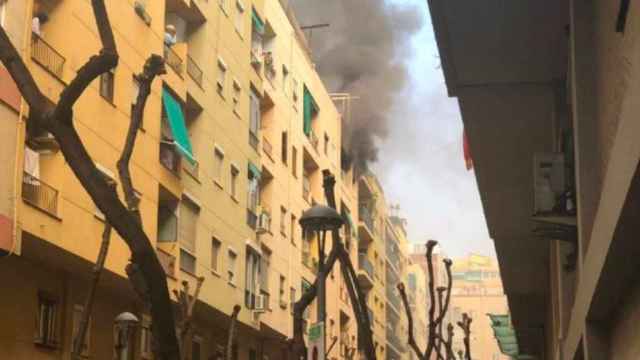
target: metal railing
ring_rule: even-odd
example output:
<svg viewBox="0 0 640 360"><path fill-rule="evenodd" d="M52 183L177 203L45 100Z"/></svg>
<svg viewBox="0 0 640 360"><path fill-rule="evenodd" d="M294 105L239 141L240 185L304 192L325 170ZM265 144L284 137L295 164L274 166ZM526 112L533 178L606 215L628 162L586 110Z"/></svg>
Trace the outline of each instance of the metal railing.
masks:
<svg viewBox="0 0 640 360"><path fill-rule="evenodd" d="M389 327L387 327L386 332L387 340L396 350L400 352L404 352L404 342L401 340L393 329Z"/></svg>
<svg viewBox="0 0 640 360"><path fill-rule="evenodd" d="M32 33L31 54L32 59L53 75L61 79L63 74L63 69L66 62L66 59L41 37L34 33Z"/></svg>
<svg viewBox="0 0 640 360"><path fill-rule="evenodd" d="M167 207L160 205L158 209L158 215L157 232L158 242L176 242L178 239L178 219L176 215L172 210Z"/></svg>
<svg viewBox="0 0 640 360"><path fill-rule="evenodd" d="M251 131L249 133L249 143L253 149L258 150L259 140L258 136Z"/></svg>
<svg viewBox="0 0 640 360"><path fill-rule="evenodd" d="M169 46L165 45L164 48L164 55L166 64L174 70L178 76L182 77L183 71L183 61L177 53Z"/></svg>
<svg viewBox="0 0 640 360"><path fill-rule="evenodd" d="M193 59L189 56L187 56L187 72L190 77L201 87L203 86L203 72L201 69Z"/></svg>
<svg viewBox="0 0 640 360"><path fill-rule="evenodd" d="M359 209L359 216L360 218L365 224L371 232L371 233L375 235L376 234L373 217L369 208L363 205L361 205Z"/></svg>
<svg viewBox="0 0 640 360"><path fill-rule="evenodd" d="M173 173L179 176L180 166L181 159L173 144L166 142L161 142L159 151L160 161L162 165Z"/></svg>
<svg viewBox="0 0 640 360"><path fill-rule="evenodd" d="M309 131L309 139L313 147L316 151L318 150L319 142L319 140L317 136L314 132L313 129L310 133Z"/></svg>
<svg viewBox="0 0 640 360"><path fill-rule="evenodd" d="M374 271L373 266L369 260L367 259L367 255L360 252L359 257L359 268L363 270L368 274L372 281L373 281L374 277Z"/></svg>
<svg viewBox="0 0 640 360"><path fill-rule="evenodd" d="M57 216L58 204L58 196L59 192L55 189L41 180L25 172L23 173L22 192L22 199L29 204L54 216Z"/></svg>
<svg viewBox="0 0 640 360"><path fill-rule="evenodd" d="M255 230L257 229L258 217L251 209L247 209L247 224L251 229Z"/></svg>
<svg viewBox="0 0 640 360"><path fill-rule="evenodd" d="M265 154L269 156L269 157L273 159L273 148L272 144L268 141L266 137L263 137L262 148Z"/></svg>
<svg viewBox="0 0 640 360"><path fill-rule="evenodd" d="M310 201L310 179L306 176L304 176L303 179L303 197L306 201Z"/></svg>

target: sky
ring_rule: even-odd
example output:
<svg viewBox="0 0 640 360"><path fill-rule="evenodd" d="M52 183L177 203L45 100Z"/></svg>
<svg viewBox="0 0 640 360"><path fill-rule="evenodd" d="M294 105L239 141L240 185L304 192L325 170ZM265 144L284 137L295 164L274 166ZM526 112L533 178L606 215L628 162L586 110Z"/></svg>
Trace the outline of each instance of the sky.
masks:
<svg viewBox="0 0 640 360"><path fill-rule="evenodd" d="M408 219L408 234L411 242L422 243L429 239L438 240L444 252L451 257L463 256L471 252L495 256L493 241L489 237L474 172L466 170L462 146L463 128L457 98L448 98L428 7L426 0L386 0L390 2L413 7L421 12L422 28L410 38L410 51L397 61L405 61L410 76L393 104L388 137L377 140L379 148L378 160L372 167L383 186L388 203L401 205L399 215Z"/></svg>

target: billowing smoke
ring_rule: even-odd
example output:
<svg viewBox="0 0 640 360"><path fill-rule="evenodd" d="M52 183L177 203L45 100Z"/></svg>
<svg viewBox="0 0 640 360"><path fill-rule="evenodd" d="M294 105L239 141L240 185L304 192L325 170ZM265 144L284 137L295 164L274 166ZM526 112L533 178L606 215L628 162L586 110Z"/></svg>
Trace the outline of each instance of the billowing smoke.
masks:
<svg viewBox="0 0 640 360"><path fill-rule="evenodd" d="M349 123L343 123L343 145L358 169L365 169L368 163L376 161L378 152L377 142L387 136L389 121L402 121L402 119L390 119L391 107L397 100L407 77L407 71L404 60L410 51L409 40L412 34L419 30L422 24L419 11L411 7L390 4L388 0L290 0L289 3L293 8L301 26L307 26L325 23L331 24L328 28L318 28L306 31L314 62L329 91L349 93L360 98L352 102L352 115Z"/></svg>

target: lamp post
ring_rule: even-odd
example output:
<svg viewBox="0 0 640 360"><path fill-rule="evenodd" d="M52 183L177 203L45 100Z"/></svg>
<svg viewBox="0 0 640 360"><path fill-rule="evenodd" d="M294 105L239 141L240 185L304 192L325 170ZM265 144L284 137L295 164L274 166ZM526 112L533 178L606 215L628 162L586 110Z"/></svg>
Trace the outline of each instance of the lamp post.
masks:
<svg viewBox="0 0 640 360"><path fill-rule="evenodd" d="M128 342L133 329L138 325L139 321L137 317L133 314L129 312L123 312L116 317L114 321L117 331L117 335L116 352L119 360L128 360L128 350L129 346Z"/></svg>
<svg viewBox="0 0 640 360"><path fill-rule="evenodd" d="M317 323L323 322L324 331L323 346L326 342L326 278L325 259L325 252L326 236L327 232L338 231L345 221L336 210L330 207L322 205L315 205L303 213L299 222L303 230L303 236L310 234L314 234L318 241L319 254L317 278L318 278L318 285L317 294L318 304Z"/></svg>

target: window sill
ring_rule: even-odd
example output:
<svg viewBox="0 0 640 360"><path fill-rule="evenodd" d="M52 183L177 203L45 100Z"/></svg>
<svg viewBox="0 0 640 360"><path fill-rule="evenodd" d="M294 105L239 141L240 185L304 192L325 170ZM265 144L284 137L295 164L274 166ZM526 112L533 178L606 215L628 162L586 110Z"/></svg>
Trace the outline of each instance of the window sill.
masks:
<svg viewBox="0 0 640 360"><path fill-rule="evenodd" d="M181 268L180 271L195 278L199 277L195 274L195 273L188 270L184 269Z"/></svg>
<svg viewBox="0 0 640 360"><path fill-rule="evenodd" d="M212 269L211 272L213 275L219 278L221 278L220 272L219 274L216 270Z"/></svg>
<svg viewBox="0 0 640 360"><path fill-rule="evenodd" d="M282 230L280 230L280 233L283 237L284 238L286 239L287 238L286 231Z"/></svg>
<svg viewBox="0 0 640 360"><path fill-rule="evenodd" d="M219 179L214 179L213 181L216 186L222 190L224 189L224 188Z"/></svg>
<svg viewBox="0 0 640 360"><path fill-rule="evenodd" d="M228 285L234 288L237 288L237 286L234 282L228 281Z"/></svg>
<svg viewBox="0 0 640 360"><path fill-rule="evenodd" d="M34 345L36 346L47 350L51 350L51 351L60 349L60 345L59 344L45 343L41 341L37 340L34 340Z"/></svg>
<svg viewBox="0 0 640 360"><path fill-rule="evenodd" d="M241 119L242 118L239 112L235 109L234 108L233 113L238 119Z"/></svg>
<svg viewBox="0 0 640 360"><path fill-rule="evenodd" d="M232 195L230 195L231 199L236 203L239 204L240 201L239 200L236 196Z"/></svg>
<svg viewBox="0 0 640 360"><path fill-rule="evenodd" d="M221 4L218 5L221 11L225 16L226 17L228 18L229 16L227 11L223 5Z"/></svg>
<svg viewBox="0 0 640 360"><path fill-rule="evenodd" d="M222 89L218 83L216 91L218 95L222 100L226 102L226 99L224 95L224 90L223 86Z"/></svg>
<svg viewBox="0 0 640 360"><path fill-rule="evenodd" d="M102 95L100 95L103 100L108 104L112 106L113 108L117 108L117 107L114 102L113 99L110 99Z"/></svg>
<svg viewBox="0 0 640 360"><path fill-rule="evenodd" d="M242 41L244 41L244 37L239 29L235 28L235 32L237 35L241 40Z"/></svg>

